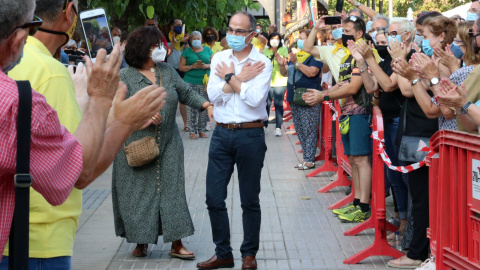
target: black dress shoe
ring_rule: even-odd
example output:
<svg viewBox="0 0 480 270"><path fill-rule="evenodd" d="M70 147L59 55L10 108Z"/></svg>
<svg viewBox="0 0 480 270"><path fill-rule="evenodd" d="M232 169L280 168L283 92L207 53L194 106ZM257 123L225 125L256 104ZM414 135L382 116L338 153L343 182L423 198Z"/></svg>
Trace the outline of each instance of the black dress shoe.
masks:
<svg viewBox="0 0 480 270"><path fill-rule="evenodd" d="M226 268L230 268L234 267L234 261L233 257L229 259L225 259L225 260L217 258L217 257L215 254L213 257L208 260L204 262L201 262L197 264L197 268L202 269L211 269Z"/></svg>

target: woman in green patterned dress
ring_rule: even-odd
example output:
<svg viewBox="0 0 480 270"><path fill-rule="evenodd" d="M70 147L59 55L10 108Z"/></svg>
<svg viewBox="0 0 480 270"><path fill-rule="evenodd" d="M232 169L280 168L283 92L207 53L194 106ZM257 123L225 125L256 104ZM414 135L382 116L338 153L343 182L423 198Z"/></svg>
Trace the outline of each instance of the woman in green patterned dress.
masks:
<svg viewBox="0 0 480 270"><path fill-rule="evenodd" d="M183 247L181 239L194 234L194 228L187 204L185 192L184 153L182 140L175 121L178 102L185 104L200 110L208 110L209 115L213 115L213 105L189 88L170 65L164 62L166 51L162 42L162 34L156 27L148 26L142 26L133 31L128 38L125 50L125 60L129 66L120 71L121 81L127 85L127 98L131 96L144 87L155 83L164 87L167 93L166 104L160 113L161 119L156 137L159 146L160 156L150 163L139 167L133 168L128 165L123 149L118 153L114 161L112 179L112 195L116 235L126 238L127 242L138 244L132 254L139 257L146 256L149 243L157 244L158 236L163 235L164 242L172 242L170 256L185 259L192 259L195 255ZM143 129L135 132L126 140L126 145L147 136L155 136L155 125L153 124Z"/></svg>

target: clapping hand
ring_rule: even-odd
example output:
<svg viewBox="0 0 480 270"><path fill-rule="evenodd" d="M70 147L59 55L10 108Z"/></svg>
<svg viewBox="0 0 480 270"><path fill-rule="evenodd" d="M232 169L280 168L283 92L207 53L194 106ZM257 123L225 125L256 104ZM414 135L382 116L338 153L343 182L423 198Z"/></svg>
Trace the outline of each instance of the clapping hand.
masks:
<svg viewBox="0 0 480 270"><path fill-rule="evenodd" d="M441 64L448 68L452 71L454 71L460 68L459 61L460 60L456 58L451 50L450 46L446 46L444 50L440 48L438 48L434 49L434 56L440 60L440 64Z"/></svg>
<svg viewBox="0 0 480 270"><path fill-rule="evenodd" d="M406 60L408 54L410 50L410 47L406 45L406 44L402 42L397 42L399 41L395 39L391 39L389 43L389 47L387 47L388 51L393 59L401 58Z"/></svg>
<svg viewBox="0 0 480 270"><path fill-rule="evenodd" d="M358 47L359 47L354 41L350 40L346 43L348 44L348 48L351 54L357 62L357 63L362 62L364 62L364 59L362 55L359 51Z"/></svg>
<svg viewBox="0 0 480 270"><path fill-rule="evenodd" d="M295 65L296 64L298 60L295 53L291 52L289 55L289 59L291 63Z"/></svg>
<svg viewBox="0 0 480 270"><path fill-rule="evenodd" d="M405 59L399 57L399 58L394 59L392 62L392 70L397 74L405 78L410 81L412 81L418 78L419 78L417 74L410 64L408 64Z"/></svg>
<svg viewBox="0 0 480 270"><path fill-rule="evenodd" d="M278 52L274 54L274 56L279 65L283 66L284 64L285 66L285 58L282 56L281 56Z"/></svg>
<svg viewBox="0 0 480 270"><path fill-rule="evenodd" d="M433 60L431 58L424 54L420 53L416 53L412 55L411 63L413 64L413 67L419 77L423 79L430 80L435 77L438 78L440 77L440 72L437 66Z"/></svg>
<svg viewBox="0 0 480 270"><path fill-rule="evenodd" d="M87 90L88 78L88 74L87 70L83 64L81 61L77 66L76 70L74 73L73 66L68 66L68 70L72 78L75 88L77 103L78 103L81 110L82 114L85 112L86 108L89 98Z"/></svg>
<svg viewBox="0 0 480 270"><path fill-rule="evenodd" d="M375 57L373 56L372 47L368 45L365 41L359 39L357 48L359 52L363 57L365 60L368 59Z"/></svg>
<svg viewBox="0 0 480 270"><path fill-rule="evenodd" d="M450 80L445 78L440 81L440 95L436 97L439 104L449 107L452 107L458 109L464 106L467 102L466 95L466 90L465 85L463 82L461 88Z"/></svg>
<svg viewBox="0 0 480 270"><path fill-rule="evenodd" d="M302 95L303 100L310 106L313 106L322 103L324 100L324 93L316 89L307 89L307 92Z"/></svg>

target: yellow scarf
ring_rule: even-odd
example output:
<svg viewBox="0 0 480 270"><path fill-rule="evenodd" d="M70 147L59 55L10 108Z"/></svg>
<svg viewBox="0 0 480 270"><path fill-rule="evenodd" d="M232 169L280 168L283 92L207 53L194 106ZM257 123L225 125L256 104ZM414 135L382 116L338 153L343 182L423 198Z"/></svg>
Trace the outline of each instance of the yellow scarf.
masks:
<svg viewBox="0 0 480 270"><path fill-rule="evenodd" d="M335 45L335 47L332 52L332 54L335 54L339 49L343 49L347 51L348 51L348 48L344 47L342 43L335 42L334 47Z"/></svg>
<svg viewBox="0 0 480 270"><path fill-rule="evenodd" d="M178 51L180 51L182 47L180 44L181 41L182 43L184 39L184 35L183 33L175 36L177 42L175 48ZM169 40L172 41L173 39L172 32L170 32L169 35Z"/></svg>
<svg viewBox="0 0 480 270"><path fill-rule="evenodd" d="M302 50L303 51L299 51L296 55L298 63L302 63L308 59L308 58L312 55L308 53Z"/></svg>

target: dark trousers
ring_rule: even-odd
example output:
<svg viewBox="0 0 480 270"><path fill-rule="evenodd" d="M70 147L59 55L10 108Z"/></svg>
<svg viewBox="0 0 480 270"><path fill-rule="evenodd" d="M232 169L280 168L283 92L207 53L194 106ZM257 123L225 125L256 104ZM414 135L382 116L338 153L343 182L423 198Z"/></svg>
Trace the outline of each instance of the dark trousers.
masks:
<svg viewBox="0 0 480 270"><path fill-rule="evenodd" d="M216 246L216 254L218 258L227 259L233 257L230 242L230 235L229 220L225 200L227 196L227 188L236 163L238 173L239 189L241 201L244 237L240 250L243 257L251 255L255 256L259 248L259 241L261 218L260 200L259 199L261 174L266 150L265 136L263 128L239 129L232 130L217 126L213 133L210 145L206 184L206 202L209 212L212 230L213 241Z"/></svg>
<svg viewBox="0 0 480 270"><path fill-rule="evenodd" d="M268 95L266 108L267 110L267 115L270 115L270 111L272 100L273 98L274 102L275 111L276 119L276 128L281 128L281 127L283 123L283 117L284 111L283 104L285 92L287 88L286 86L282 86L280 87L271 87ZM268 126L268 121L269 120L265 121L265 125Z"/></svg>
<svg viewBox="0 0 480 270"><path fill-rule="evenodd" d="M426 231L429 226L429 168L426 166L425 166L408 174L409 191L411 195L412 199L413 234L408 253L407 252L407 257L411 259L420 260L424 261L428 258L429 242Z"/></svg>

